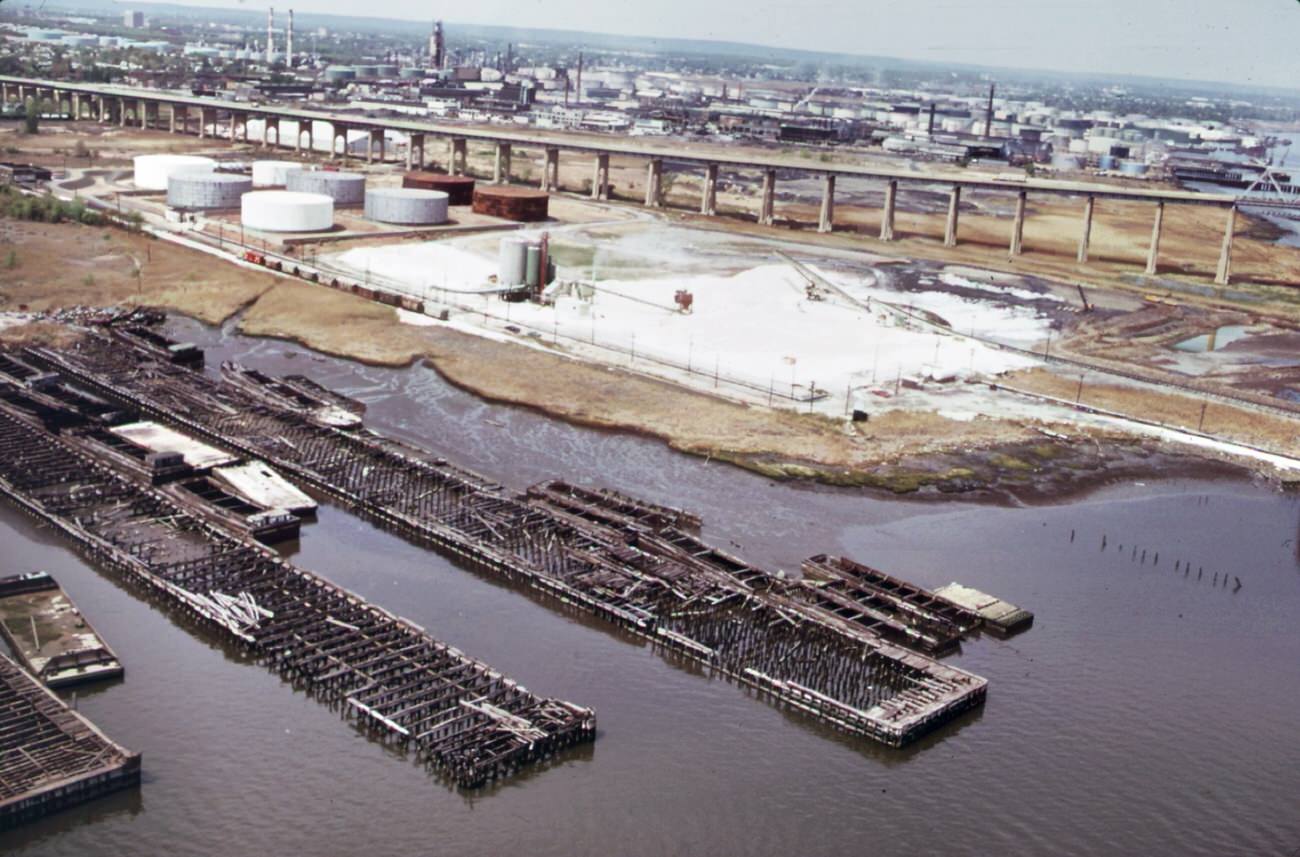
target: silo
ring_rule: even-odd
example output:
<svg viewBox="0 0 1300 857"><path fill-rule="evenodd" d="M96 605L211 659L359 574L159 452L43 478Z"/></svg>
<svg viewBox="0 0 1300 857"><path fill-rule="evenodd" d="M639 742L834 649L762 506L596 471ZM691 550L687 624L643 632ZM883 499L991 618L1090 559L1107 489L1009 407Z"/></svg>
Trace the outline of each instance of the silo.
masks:
<svg viewBox="0 0 1300 857"><path fill-rule="evenodd" d="M524 284L525 280L527 256L530 243L527 239L517 236L507 236L501 240L499 250L499 261L498 284L504 286L516 286Z"/></svg>
<svg viewBox="0 0 1300 857"><path fill-rule="evenodd" d="M174 173L206 169L210 171L216 168L216 161L210 158L200 156L168 154L135 155L133 183L137 189L146 190L163 191L167 190L169 177Z"/></svg>
<svg viewBox="0 0 1300 857"><path fill-rule="evenodd" d="M179 210L202 210L235 208L240 206L242 195L252 190L253 182L246 176L228 173L219 173L195 169L174 173L168 178L167 205Z"/></svg>
<svg viewBox="0 0 1300 857"><path fill-rule="evenodd" d="M312 232L328 230L333 226L333 198L320 194L272 190L246 192L241 199L241 224L250 229L272 232Z"/></svg>
<svg viewBox="0 0 1300 857"><path fill-rule="evenodd" d="M328 195L338 205L348 205L363 204L365 195L365 176L356 173L322 170L300 170L287 173L286 188L290 191Z"/></svg>
<svg viewBox="0 0 1300 857"><path fill-rule="evenodd" d="M258 187L284 187L287 183L287 177L290 172L297 171L304 169L304 165L300 162L281 160L259 160L252 163L252 183Z"/></svg>
<svg viewBox="0 0 1300 857"><path fill-rule="evenodd" d="M427 225L445 223L448 218L449 197L447 193L429 190L402 188L373 188L365 191L365 216L371 220L387 223L409 225Z"/></svg>

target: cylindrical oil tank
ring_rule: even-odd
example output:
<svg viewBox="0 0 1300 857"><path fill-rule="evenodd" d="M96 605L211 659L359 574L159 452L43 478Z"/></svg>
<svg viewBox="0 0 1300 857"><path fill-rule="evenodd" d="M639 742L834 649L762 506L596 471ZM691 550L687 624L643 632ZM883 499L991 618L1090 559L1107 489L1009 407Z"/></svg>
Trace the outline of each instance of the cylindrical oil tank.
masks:
<svg viewBox="0 0 1300 857"><path fill-rule="evenodd" d="M365 191L365 177L357 173L322 170L302 170L287 173L286 189L290 191L328 195L338 205L352 205L364 203Z"/></svg>
<svg viewBox="0 0 1300 857"><path fill-rule="evenodd" d="M421 79L427 75L426 70L422 68L410 67L400 68L399 75L400 79Z"/></svg>
<svg viewBox="0 0 1300 857"><path fill-rule="evenodd" d="M168 180L166 201L168 206L182 210L232 209L240 206L242 195L252 190L253 183L248 177L230 173L220 173L195 169L173 173Z"/></svg>
<svg viewBox="0 0 1300 857"><path fill-rule="evenodd" d="M378 76L379 68L377 65L358 65L353 67L357 78L374 78Z"/></svg>
<svg viewBox="0 0 1300 857"><path fill-rule="evenodd" d="M282 160L259 160L252 163L252 183L258 187L284 187L287 183L287 177L290 172L304 170L304 165L298 162Z"/></svg>
<svg viewBox="0 0 1300 857"><path fill-rule="evenodd" d="M536 287L540 285L541 275L541 247L537 244L530 244L527 248L526 252L525 273L525 284L532 287Z"/></svg>
<svg viewBox="0 0 1300 857"><path fill-rule="evenodd" d="M332 66L325 69L324 74L324 79L328 82L335 83L353 80L358 76L354 68L345 66Z"/></svg>
<svg viewBox="0 0 1300 857"><path fill-rule="evenodd" d="M398 66L390 64L385 64L376 66L376 76L389 79L397 77L399 72Z"/></svg>
<svg viewBox="0 0 1300 857"><path fill-rule="evenodd" d="M1125 175L1132 176L1145 176L1148 171L1148 167L1145 162L1134 160L1122 160L1119 165L1120 172Z"/></svg>
<svg viewBox="0 0 1300 857"><path fill-rule="evenodd" d="M247 228L272 232L313 232L327 230L333 226L333 198L322 194L272 190L246 192L241 199L241 222Z"/></svg>
<svg viewBox="0 0 1300 857"><path fill-rule="evenodd" d="M507 236L501 240L499 248L499 259L498 284L504 286L517 286L525 283L527 254L530 243L527 239L517 236Z"/></svg>
<svg viewBox="0 0 1300 857"><path fill-rule="evenodd" d="M198 170L214 170L217 162L210 158L199 156L172 154L150 154L135 156L133 183L137 189L146 190L165 191L168 186L168 179L173 173Z"/></svg>
<svg viewBox="0 0 1300 857"><path fill-rule="evenodd" d="M450 205L472 205L475 183L475 179L468 176L455 176L442 173L417 171L406 173L403 178L403 187L440 191L448 195Z"/></svg>
<svg viewBox="0 0 1300 857"><path fill-rule="evenodd" d="M1080 169L1082 165L1082 161L1079 156L1070 154L1054 154L1051 159L1051 167L1057 170L1076 170Z"/></svg>
<svg viewBox="0 0 1300 857"><path fill-rule="evenodd" d="M1098 168L1102 170L1112 170L1116 169L1118 162L1117 158L1111 155L1101 155L1098 159Z"/></svg>
<svg viewBox="0 0 1300 857"><path fill-rule="evenodd" d="M494 186L485 188L476 188L473 193L472 210L476 213L517 221L528 222L546 220L548 216L548 194L542 191L508 186Z"/></svg>
<svg viewBox="0 0 1300 857"><path fill-rule="evenodd" d="M448 194L438 191L404 188L372 188L365 191L365 215L368 219L380 222L407 225L428 225L444 223L448 220Z"/></svg>

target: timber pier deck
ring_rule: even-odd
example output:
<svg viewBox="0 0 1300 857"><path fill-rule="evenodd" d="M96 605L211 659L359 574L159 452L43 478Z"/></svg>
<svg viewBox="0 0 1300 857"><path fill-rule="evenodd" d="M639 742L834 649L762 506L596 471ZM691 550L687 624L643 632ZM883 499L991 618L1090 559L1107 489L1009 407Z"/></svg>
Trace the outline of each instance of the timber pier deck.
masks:
<svg viewBox="0 0 1300 857"><path fill-rule="evenodd" d="M244 372L238 384L222 383L137 348L113 331L90 333L74 350L28 349L22 359L59 373L68 383L231 450L267 461L298 482L327 494L379 524L451 555L486 573L512 581L650 639L658 648L692 659L837 727L899 747L985 701L987 680L896 645L875 629L813 604L798 581L785 581L707 545L691 533L699 519L681 512L614 494L552 482L519 496L430 452L362 429L342 430L322 423L299 404L248 391L260 379Z"/></svg>
<svg viewBox="0 0 1300 857"><path fill-rule="evenodd" d="M418 759L438 769L460 786L475 787L573 744L595 738L594 712L563 701L539 698L500 673L433 638L421 628L283 560L263 548L197 516L156 489L125 476L51 432L34 411L23 408L23 391L10 385L0 399L0 494L70 539L97 564L236 642L268 667L378 735L413 749Z"/></svg>
<svg viewBox="0 0 1300 857"><path fill-rule="evenodd" d="M68 708L62 701L9 659L0 654L0 831L121 789L139 786L142 757L112 742L85 718Z"/></svg>

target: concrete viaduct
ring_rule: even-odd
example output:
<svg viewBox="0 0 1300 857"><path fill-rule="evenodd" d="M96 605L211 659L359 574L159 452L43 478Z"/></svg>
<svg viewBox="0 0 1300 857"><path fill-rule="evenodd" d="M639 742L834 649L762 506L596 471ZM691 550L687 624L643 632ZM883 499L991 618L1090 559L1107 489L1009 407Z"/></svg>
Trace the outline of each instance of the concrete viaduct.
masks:
<svg viewBox="0 0 1300 857"><path fill-rule="evenodd" d="M546 160L540 183L542 190L557 191L560 151L581 153L593 157L592 199L608 199L610 155L644 159L647 165L645 206L658 207L663 204L663 162L693 166L703 171L700 213L716 215L717 180L720 168L757 171L763 176L758 223L772 225L778 172L821 176L823 192L817 229L828 233L833 227L836 178L863 178L884 183L885 198L879 238L893 241L896 201L900 184L947 185L949 194L943 244L954 247L958 242L960 201L964 189L1012 192L1018 194L1009 243L1010 256L1020 256L1028 194L1085 198L1077 254L1078 263L1087 263L1095 202L1100 199L1151 203L1154 217L1145 273L1156 274L1166 204L1213 206L1227 210L1215 282L1224 286L1230 281L1233 243L1239 200L1234 196L1159 189L1142 189L1043 179L1004 180L849 165L812 165L793 158L737 156L710 146L682 145L670 152L621 138L595 140L555 134L472 129L393 117L376 117L204 98L171 91L0 76L0 99L5 103L36 98L50 101L62 113L106 123L161 129L165 114L167 131L205 137L210 126L214 137L249 143L248 123L253 117L262 120L261 146L285 146L279 131L280 121L295 122L298 131L291 147L301 151L304 132L311 151L313 122L327 123L331 129L331 156L338 154L338 139L344 139L342 154L346 157L348 131L367 132L366 160L384 159L384 131L393 131L408 135L407 169L425 165L425 143L430 138L446 141L448 172L462 175L467 167L469 141L495 145L494 182L509 181L512 146L544 148ZM223 118L228 133L218 133Z"/></svg>

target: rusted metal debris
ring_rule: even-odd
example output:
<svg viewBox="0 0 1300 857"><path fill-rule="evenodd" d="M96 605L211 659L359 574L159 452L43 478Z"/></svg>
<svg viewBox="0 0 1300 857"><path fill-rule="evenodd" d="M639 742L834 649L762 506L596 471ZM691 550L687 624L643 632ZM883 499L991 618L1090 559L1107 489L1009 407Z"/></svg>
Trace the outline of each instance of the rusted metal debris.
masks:
<svg viewBox="0 0 1300 857"><path fill-rule="evenodd" d="M895 644L880 628L827 608L803 582L783 580L698 540L694 516L618 495L551 481L519 496L424 449L361 430L341 430L315 418L316 405L248 391L257 378L243 372L238 384L220 382L148 353L110 330L86 337L74 350L27 349L23 358L91 393L242 454L266 460L303 485L322 491L384 526L456 557L484 572L514 581L653 640L661 649L690 658L848 731L900 747L984 701L987 681Z"/></svg>

